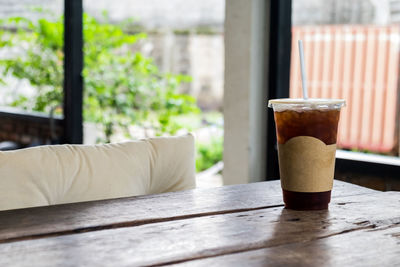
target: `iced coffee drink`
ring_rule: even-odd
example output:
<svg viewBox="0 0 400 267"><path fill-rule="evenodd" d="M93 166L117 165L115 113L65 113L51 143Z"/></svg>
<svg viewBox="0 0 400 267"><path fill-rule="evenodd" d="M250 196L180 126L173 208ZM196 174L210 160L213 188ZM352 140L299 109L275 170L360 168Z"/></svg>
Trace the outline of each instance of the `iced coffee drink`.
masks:
<svg viewBox="0 0 400 267"><path fill-rule="evenodd" d="M281 182L285 207L298 210L314 210L327 209L330 200L334 174L337 130L341 107L344 105L344 100L322 99L277 99L269 101L269 106L274 109L278 147L279 165Z"/></svg>

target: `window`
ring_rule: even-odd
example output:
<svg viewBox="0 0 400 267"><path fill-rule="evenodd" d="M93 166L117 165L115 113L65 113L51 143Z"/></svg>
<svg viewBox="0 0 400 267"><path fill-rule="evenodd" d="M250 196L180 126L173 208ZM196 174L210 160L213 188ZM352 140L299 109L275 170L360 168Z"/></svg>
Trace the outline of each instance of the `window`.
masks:
<svg viewBox="0 0 400 267"><path fill-rule="evenodd" d="M399 190L400 186L396 176L400 173L399 144L399 90L398 86L400 25L396 19L396 5L390 1L325 1L293 0L290 8L288 0L279 4L272 1L278 15L278 27L292 21L292 39L286 38L283 42L291 42L291 48L286 47L282 56L285 60L290 52L290 76L287 94L291 97L301 97L301 87L297 43L298 38L304 42L309 90L309 96L314 97L345 98L348 106L342 110L338 136L338 145L336 173L337 178L383 190ZM287 35L288 27L283 30L277 28L278 36ZM285 91L286 85L277 89ZM292 8L291 16L286 15ZM289 74L287 68L284 73ZM272 12L272 18L276 17ZM276 43L280 40L276 38Z"/></svg>
<svg viewBox="0 0 400 267"><path fill-rule="evenodd" d="M63 64L64 57L63 50L63 22L62 18L63 8L63 2L44 3L40 1L26 1L12 2L2 3L0 27L0 65L1 95L0 100L1 110L0 121L1 119L0 141L10 141L3 144L1 149L16 148L35 145L61 142L63 132L61 110L56 108L62 100ZM48 119L51 112L53 119Z"/></svg>

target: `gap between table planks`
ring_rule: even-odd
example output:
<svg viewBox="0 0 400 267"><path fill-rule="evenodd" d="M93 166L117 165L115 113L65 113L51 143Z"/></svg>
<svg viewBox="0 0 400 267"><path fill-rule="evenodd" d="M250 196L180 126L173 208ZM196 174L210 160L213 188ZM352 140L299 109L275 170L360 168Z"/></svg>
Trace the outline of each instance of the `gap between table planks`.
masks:
<svg viewBox="0 0 400 267"><path fill-rule="evenodd" d="M33 261L45 266L66 265L109 265L116 264L120 266L173 264L183 262L205 265L222 263L220 258L228 262L227 257L240 257L243 263L247 262L248 252L251 259L261 258L260 264L270 259L270 263L291 263L291 261L279 258L288 255L295 260L305 260L305 264L310 263L299 255L315 253L324 253L330 257L330 263L343 262L335 258L335 251L346 251L339 246L349 247L346 243L341 244L340 240L347 242L358 233L360 242L376 240L378 244L385 243L385 251L386 261L380 261L379 257L370 263L389 262L396 262L395 256L400 252L399 241L400 232L399 192L388 192L339 197L334 199L329 211L305 212L286 210L279 207L261 209L163 222L131 227L91 232L79 234L8 243L0 245L0 253L7 256L0 259L0 263L5 265L17 262L21 266L29 266ZM266 256L262 258L265 249L276 251L281 256ZM372 253L363 249L368 245L362 244L358 251ZM318 246L327 251L318 252ZM370 244L370 249L374 248L374 244Z"/></svg>
<svg viewBox="0 0 400 267"><path fill-rule="evenodd" d="M78 203L5 211L0 211L0 243L22 240L108 229L134 226L171 220L176 220L194 217L237 212L279 206L283 206L281 189L279 181L272 181L240 185L226 186L217 188L192 190L154 195ZM377 191L335 180L334 184L333 197L363 194Z"/></svg>
<svg viewBox="0 0 400 267"><path fill-rule="evenodd" d="M393 242L398 241L400 219L399 210L399 199L400 193L375 193L371 194L346 197L339 197L334 200L329 211L305 212L286 210L279 207L226 214L171 221L124 228L114 229L17 242L13 242L0 245L0 253L6 257L0 258L0 265L8 266L15 262L22 266L30 266L33 262L38 263L42 266L72 266L87 265L92 266L103 265L133 266L170 264L264 248L270 248L293 244L302 244L318 240L335 238L337 236L367 229L378 231L392 228L397 231L388 239L392 240L385 249L392 253L400 251L400 246L393 246ZM359 241L371 240L367 237ZM332 256L331 252L324 252Z"/></svg>

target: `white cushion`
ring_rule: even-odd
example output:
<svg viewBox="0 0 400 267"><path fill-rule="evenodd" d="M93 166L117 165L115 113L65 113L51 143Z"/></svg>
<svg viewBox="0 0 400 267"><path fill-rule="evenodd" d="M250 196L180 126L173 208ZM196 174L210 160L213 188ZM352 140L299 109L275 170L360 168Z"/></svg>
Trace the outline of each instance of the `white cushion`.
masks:
<svg viewBox="0 0 400 267"><path fill-rule="evenodd" d="M191 134L180 137L161 137L114 144L98 145L64 145L44 146L13 151L0 152L0 210L85 201L151 194L190 189L195 187L194 140Z"/></svg>

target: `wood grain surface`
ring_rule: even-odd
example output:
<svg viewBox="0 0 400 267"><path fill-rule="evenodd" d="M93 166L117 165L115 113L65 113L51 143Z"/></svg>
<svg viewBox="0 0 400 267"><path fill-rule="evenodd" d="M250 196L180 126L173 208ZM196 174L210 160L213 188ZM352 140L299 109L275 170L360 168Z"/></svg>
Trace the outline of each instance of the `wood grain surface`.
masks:
<svg viewBox="0 0 400 267"><path fill-rule="evenodd" d="M327 211L296 211L284 209L281 205L235 212L183 218L167 221L149 223L135 226L42 238L0 244L0 262L0 266L8 266L16 263L20 266L32 266L32 262L43 266L133 266L175 264L212 265L216 266L233 264L238 266L259 265L332 265L371 266L394 265L400 261L396 255L400 255L400 192L373 192L371 193L335 197Z"/></svg>
<svg viewBox="0 0 400 267"><path fill-rule="evenodd" d="M366 229L356 230L326 237L313 239L305 242L299 242L273 247L248 251L203 259L184 262L175 266L284 266L385 266L399 266L400 262L400 225L393 225L393 227L374 229Z"/></svg>
<svg viewBox="0 0 400 267"><path fill-rule="evenodd" d="M246 210L252 210L278 206L283 206L281 189L279 181L273 181L241 185L227 186L210 189L200 189L155 195L79 203L6 211L0 211L0 243L28 239L100 230L123 227L131 227L151 223L218 214L238 212ZM335 180L332 198L341 196L365 194L376 191Z"/></svg>

